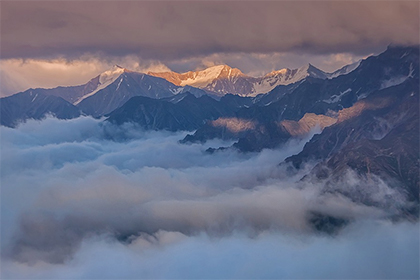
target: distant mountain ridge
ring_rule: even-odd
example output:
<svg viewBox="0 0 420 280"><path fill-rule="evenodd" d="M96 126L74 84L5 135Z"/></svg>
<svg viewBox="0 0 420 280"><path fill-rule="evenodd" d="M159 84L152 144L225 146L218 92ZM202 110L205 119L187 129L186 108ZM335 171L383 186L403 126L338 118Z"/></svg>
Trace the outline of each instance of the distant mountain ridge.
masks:
<svg viewBox="0 0 420 280"><path fill-rule="evenodd" d="M297 121L306 113L324 114L328 110L337 111L344 107L350 106L359 99L367 96L371 91L401 83L413 73L400 74L401 70L391 68L387 73L382 71L386 65L387 61L370 65L377 57L370 57L369 59L344 67L332 73L326 73L309 64L298 69L284 69L271 72L260 78L249 77L237 69L224 65L214 66L201 71L192 71L181 74L173 72L146 74L128 70L117 65L92 79L83 85L45 89L31 89L8 97L2 106L2 110L9 110L5 107L12 99L14 104L18 104L24 94L29 100L33 94L41 96L54 96L59 97L68 102L67 107L71 108L75 106L80 113L97 117L107 115L122 106L133 97L140 96L155 99L170 98L179 99L178 94L189 92L197 97L208 95L216 99L236 103L235 111L243 118L254 117L266 119L274 118L278 120L285 119ZM20 113L10 114L10 121L2 121L3 125L14 126L18 120L23 121L28 118L41 118L42 114L33 114L22 109L33 110L36 105L43 106L39 102L35 102L31 107L23 107L15 111ZM60 115L55 106L54 110L46 111L45 114ZM271 90L265 94L253 95L267 90ZM392 63L398 63L399 57L395 57ZM156 77L154 75L164 76L166 78ZM378 77L381 72L384 77Z"/></svg>
<svg viewBox="0 0 420 280"><path fill-rule="evenodd" d="M157 99L174 97L179 94L188 92L197 97L208 95L218 100L227 94L252 97L262 93L266 93L279 86L292 84L310 77L318 79L326 79L352 71L355 67L347 66L331 74L326 73L309 64L298 69L283 69L269 73L263 77L257 78L247 76L238 69L223 65L214 66L201 71L191 71L181 74L173 72L151 73L146 74L129 70L117 65L93 78L85 84L76 86L60 87L48 89L39 88L31 89L8 97L2 108L11 103L18 104L23 95L27 95L26 99L30 99L33 94L41 96L52 96L59 97L68 102L65 106L71 108L76 105L78 111L82 114L100 117L108 114L122 106L133 97L140 96ZM20 110L6 118L1 124L13 127L19 121L24 121L28 118L41 118L46 114L59 116L58 107L51 107L51 111L46 110L44 114L34 114ZM38 101L30 107L22 107L33 111Z"/></svg>
<svg viewBox="0 0 420 280"><path fill-rule="evenodd" d="M200 88L207 91L215 93L220 96L228 94L234 94L242 96L255 96L259 94L267 93L280 85L287 85L301 81L307 77L311 77L321 79L328 79L349 73L359 66L359 62L346 66L332 73L327 73L310 64L297 69L290 69L286 68L279 70L273 71L261 77L252 77L246 75L236 68L232 68L227 65L220 65L214 66L198 71L191 71L183 73L169 72L148 72L149 75L163 78L177 85L182 86L188 85Z"/></svg>
<svg viewBox="0 0 420 280"><path fill-rule="evenodd" d="M117 65L111 69L107 70L89 81L84 85L64 87L60 87L49 89L38 88L36 89L29 89L23 92L7 97L12 99L18 95L28 95L35 94L53 96L59 97L80 109L84 114L99 117L109 113L121 106L131 98L135 96L143 96L157 99L161 98L170 97L187 91L197 96L201 96L208 93L200 89L187 86L183 87L175 85L161 78L150 76L146 74L128 70Z"/></svg>

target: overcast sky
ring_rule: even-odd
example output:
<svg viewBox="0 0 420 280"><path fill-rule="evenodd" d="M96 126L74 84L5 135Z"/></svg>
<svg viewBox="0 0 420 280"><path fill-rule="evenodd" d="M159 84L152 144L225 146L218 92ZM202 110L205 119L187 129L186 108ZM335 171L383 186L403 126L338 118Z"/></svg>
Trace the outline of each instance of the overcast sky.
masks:
<svg viewBox="0 0 420 280"><path fill-rule="evenodd" d="M419 1L266 1L232 1L67 1L1 1L1 76L3 84L1 91L3 96L26 87L68 85L85 82L116 63L138 71L161 70L187 71L221 63L240 68L245 74L258 75L286 67L295 68L311 63L325 71L333 71L340 67L384 50L388 44L419 44Z"/></svg>

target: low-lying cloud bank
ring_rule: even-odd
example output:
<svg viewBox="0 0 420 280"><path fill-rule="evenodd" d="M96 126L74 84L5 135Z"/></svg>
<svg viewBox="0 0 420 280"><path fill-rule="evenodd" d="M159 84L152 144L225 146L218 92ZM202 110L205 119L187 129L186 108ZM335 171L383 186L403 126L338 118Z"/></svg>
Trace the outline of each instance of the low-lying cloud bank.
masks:
<svg viewBox="0 0 420 280"><path fill-rule="evenodd" d="M419 257L418 248L419 244L418 225L410 224L391 225L391 224L354 224L337 238L321 236L301 236L295 237L269 232L252 239L238 233L226 238L210 238L204 235L189 237L179 233L159 231L155 236L139 236L129 244L122 244L107 236L98 236L85 239L73 259L62 265L54 265L40 262L31 266L17 262L3 261L3 278L74 279L80 278L91 279L169 278L196 279L200 278L211 279L217 278L264 279L414 279L418 279Z"/></svg>
<svg viewBox="0 0 420 280"><path fill-rule="evenodd" d="M2 278L252 278L415 278L419 276L418 225L406 223L392 224L381 219L387 215L383 210L354 203L343 196L319 193L322 186L296 183L302 174L289 176L284 167L277 165L285 158L300 151L306 141L292 142L277 150L266 150L256 154L242 154L229 150L209 154L204 151L209 147L222 146L229 144L216 140L203 144L182 145L178 142L186 133L145 132L129 124L118 128L87 117L66 121L49 118L42 121L29 121L15 129L1 127L1 226ZM313 212L355 220L335 237L328 237L315 232L309 221Z"/></svg>

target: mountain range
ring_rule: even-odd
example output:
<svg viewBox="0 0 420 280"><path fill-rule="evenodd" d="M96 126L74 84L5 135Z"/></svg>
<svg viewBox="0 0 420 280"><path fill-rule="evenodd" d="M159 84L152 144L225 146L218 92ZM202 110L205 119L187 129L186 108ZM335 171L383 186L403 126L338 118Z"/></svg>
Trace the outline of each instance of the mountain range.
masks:
<svg viewBox="0 0 420 280"><path fill-rule="evenodd" d="M310 171L301 181L323 182L325 192L336 192L358 202L383 208L408 217L418 218L419 186L419 46L390 46L381 54L369 57L355 64L346 66L332 73L326 73L309 64L299 69L282 69L258 78L247 76L237 69L224 65L215 66L200 71L181 73L170 72L145 74L127 70L118 66L94 78L84 85L49 89L32 89L1 99L1 124L12 127L29 118L39 119L48 114L64 119L87 115L106 118L105 122L119 125L131 121L144 129L176 131L185 130L193 132L182 139L181 143L204 142L213 138L227 139L235 141L232 147L212 147L208 152L217 152L222 149L236 149L243 152L257 152L269 148L278 148L291 139L304 138L314 131L318 131L299 154L292 156L282 163L295 172L305 167L308 162L315 163ZM381 180L386 182L395 192L386 203L374 199ZM361 185L351 185L342 181L346 174L352 174L365 183ZM395 197L401 197L404 203L396 203Z"/></svg>
<svg viewBox="0 0 420 280"><path fill-rule="evenodd" d="M332 73L326 73L309 64L298 69L283 69L269 73L262 77L256 78L245 75L238 69L223 65L214 66L200 71L192 71L180 74L175 72L149 73L141 73L129 70L117 65L112 68L93 78L85 84L77 86L59 87L48 89L40 88L32 89L1 99L6 107L14 106L7 104L19 103L18 99L24 97L29 100L33 96L54 96L63 99L69 103L64 106L70 110L95 117L100 117L108 114L125 104L131 97L140 96L158 99L175 96L181 93L189 92L197 97L208 95L217 100L227 94L255 97L259 94L265 94L280 85L289 85L310 77L321 79L329 79L353 71L359 62L346 66ZM12 126L29 118L39 119L48 114L54 115L60 118L63 114L54 107L45 107L38 102L43 98L39 98L34 102L27 104L26 111L16 110L12 113L6 108L2 111L1 125ZM43 107L38 110L38 106ZM55 101L63 103L63 101Z"/></svg>
<svg viewBox="0 0 420 280"><path fill-rule="evenodd" d="M360 61L344 67L332 73L326 73L310 64L297 69L290 69L286 68L271 72L262 77L253 77L243 74L239 69L230 67L226 65L221 65L213 66L201 71L191 71L183 73L169 72L163 72L159 73L153 72L148 72L149 75L163 78L179 86L183 86L187 85L199 88L215 94L221 96L228 94L234 94L242 96L254 96L266 93L270 91L279 85L286 85L298 82L308 77L323 79L329 79L351 72L359 65Z"/></svg>

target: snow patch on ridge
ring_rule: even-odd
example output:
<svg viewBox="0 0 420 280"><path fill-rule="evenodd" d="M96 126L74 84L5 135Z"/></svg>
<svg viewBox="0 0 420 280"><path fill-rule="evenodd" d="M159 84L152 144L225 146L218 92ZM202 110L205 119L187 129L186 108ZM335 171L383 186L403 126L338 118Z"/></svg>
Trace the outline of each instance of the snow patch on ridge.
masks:
<svg viewBox="0 0 420 280"><path fill-rule="evenodd" d="M355 70L360 64L362 60L360 60L352 64L347 65L336 71L332 73L328 74L328 79L332 79L337 77L343 75L347 74Z"/></svg>
<svg viewBox="0 0 420 280"><path fill-rule="evenodd" d="M330 96L332 97L330 98L322 101L329 104L330 104L338 102L345 94L350 92L353 90L350 88L346 90L342 92L341 92L337 95Z"/></svg>
<svg viewBox="0 0 420 280"><path fill-rule="evenodd" d="M401 76L399 77L394 77L388 80L386 80L382 81L380 89L384 89L387 88L401 84L406 81L409 76Z"/></svg>
<svg viewBox="0 0 420 280"><path fill-rule="evenodd" d="M266 93L272 90L279 85L287 85L299 82L309 76L317 78L325 79L326 73L309 64L300 68L291 70L291 69L286 68L268 73L257 82L254 83L254 92L251 96L255 96L259 94Z"/></svg>
<svg viewBox="0 0 420 280"><path fill-rule="evenodd" d="M393 77L387 80L382 81L380 89L383 89L401 84L407 80L407 79L415 77L414 76L414 68L412 62L410 65L409 72L407 76L401 76Z"/></svg>

